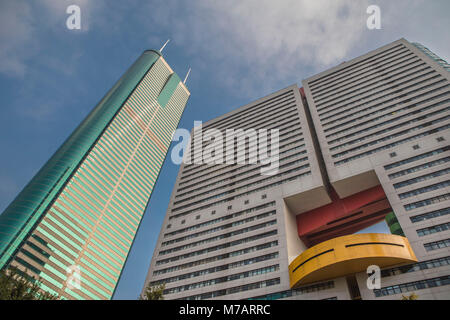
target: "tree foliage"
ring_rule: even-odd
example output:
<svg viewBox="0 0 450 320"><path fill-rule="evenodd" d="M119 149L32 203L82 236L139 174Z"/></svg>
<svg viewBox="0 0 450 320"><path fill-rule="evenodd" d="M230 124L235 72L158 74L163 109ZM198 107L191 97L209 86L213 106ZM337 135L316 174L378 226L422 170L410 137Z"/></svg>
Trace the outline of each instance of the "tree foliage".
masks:
<svg viewBox="0 0 450 320"><path fill-rule="evenodd" d="M139 298L142 300L164 300L163 292L165 288L165 284L155 285L151 286L150 283L146 288L145 293Z"/></svg>
<svg viewBox="0 0 450 320"><path fill-rule="evenodd" d="M40 279L36 279L22 272L16 267L11 266L7 269L0 270L0 300L55 300L57 297L40 289Z"/></svg>
<svg viewBox="0 0 450 320"><path fill-rule="evenodd" d="M417 300L418 298L418 296L414 293L412 293L412 294L408 296L402 295L402 300Z"/></svg>

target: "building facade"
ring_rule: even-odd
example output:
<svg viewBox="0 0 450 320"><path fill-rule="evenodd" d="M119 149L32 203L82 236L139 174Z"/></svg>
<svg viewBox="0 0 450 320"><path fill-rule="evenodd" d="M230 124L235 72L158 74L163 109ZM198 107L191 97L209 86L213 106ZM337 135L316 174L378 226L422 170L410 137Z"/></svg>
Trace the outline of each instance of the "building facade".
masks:
<svg viewBox="0 0 450 320"><path fill-rule="evenodd" d="M261 163L244 165L207 165L189 164L181 166L160 235L152 259L145 286L165 283L165 299L398 299L413 292L421 299L450 299L450 219L450 188L448 162L450 158L450 76L447 63L423 46L402 39L305 80L301 89L294 85L203 124L205 129L279 128L279 171L270 177L259 174ZM368 289L367 266L381 267L380 287ZM364 233L365 228L386 220L390 233Z"/></svg>
<svg viewBox="0 0 450 320"><path fill-rule="evenodd" d="M190 93L158 51L150 50L144 52L19 194L0 216L0 267L16 266L21 272L40 279L42 289L62 299L108 299L112 297L168 149L174 131L177 127Z"/></svg>
<svg viewBox="0 0 450 320"><path fill-rule="evenodd" d="M421 45L402 39L305 80L303 85L330 182L341 199L361 191L381 186L395 216L387 223L399 231L408 239L418 261L414 266L382 271L381 290L369 290L366 285L367 274L361 273L356 275L362 299L397 299L412 290L422 299L450 299L449 277L450 269L448 265L450 253L449 206L450 114L450 75L447 63Z"/></svg>

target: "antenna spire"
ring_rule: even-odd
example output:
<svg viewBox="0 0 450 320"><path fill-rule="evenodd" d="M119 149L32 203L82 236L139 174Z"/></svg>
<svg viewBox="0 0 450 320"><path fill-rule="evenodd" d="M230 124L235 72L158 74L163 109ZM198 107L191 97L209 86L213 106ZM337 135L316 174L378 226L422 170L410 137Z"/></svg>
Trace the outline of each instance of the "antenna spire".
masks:
<svg viewBox="0 0 450 320"><path fill-rule="evenodd" d="M159 51L162 52L163 50L170 40L169 38L164 44Z"/></svg>
<svg viewBox="0 0 450 320"><path fill-rule="evenodd" d="M183 84L186 84L186 82L188 78L191 71L191 69L190 67L183 82Z"/></svg>

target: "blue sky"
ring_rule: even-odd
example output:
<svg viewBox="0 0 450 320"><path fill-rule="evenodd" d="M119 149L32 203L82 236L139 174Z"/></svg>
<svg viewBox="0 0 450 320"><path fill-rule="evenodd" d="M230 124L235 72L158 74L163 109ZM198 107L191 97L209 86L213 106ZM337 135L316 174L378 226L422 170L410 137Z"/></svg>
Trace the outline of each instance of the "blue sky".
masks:
<svg viewBox="0 0 450 320"><path fill-rule="evenodd" d="M125 1L87 0L1 0L0 5L0 142L0 213L4 210L16 195L140 54L145 49L158 49L169 37L171 41L164 51L165 58L182 79L190 66L193 70L187 84L192 94L179 127L191 130L194 120L206 121L270 93L288 86L321 71L402 37L408 40L421 42L449 62L450 44L448 34L450 27L450 2L446 0L419 1L315 0L245 0L149 1L129 0ZM135 299L141 290L178 170L170 161L166 161L134 244L116 293L115 299ZM67 30L66 25L66 7L75 3L81 7L81 30ZM368 30L366 26L366 8L371 4L378 4L381 10L381 30Z"/></svg>

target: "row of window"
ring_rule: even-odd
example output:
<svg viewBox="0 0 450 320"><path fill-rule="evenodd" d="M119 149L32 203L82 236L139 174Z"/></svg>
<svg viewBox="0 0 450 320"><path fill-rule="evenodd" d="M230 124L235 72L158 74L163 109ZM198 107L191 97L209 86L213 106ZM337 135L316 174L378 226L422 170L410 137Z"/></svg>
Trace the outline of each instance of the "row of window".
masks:
<svg viewBox="0 0 450 320"><path fill-rule="evenodd" d="M398 56L398 55L409 51L404 45L400 44L393 47L357 62L326 75L313 80L309 84L312 92L320 93L321 89L326 89L330 88L332 83L339 84L343 83L346 79L351 80L355 77L355 72L361 73L372 67L373 65L377 66L381 62L392 57ZM336 89L333 86L332 89Z"/></svg>
<svg viewBox="0 0 450 320"><path fill-rule="evenodd" d="M438 225L420 229L418 230L417 231L418 236L420 237L432 234L439 232L446 231L450 229L450 222L449 222L447 223L446 223Z"/></svg>
<svg viewBox="0 0 450 320"><path fill-rule="evenodd" d="M450 276L444 276L431 279L417 281L403 284L386 287L379 289L375 289L374 292L375 296L378 297L391 295L403 293L418 290L449 285L450 283Z"/></svg>
<svg viewBox="0 0 450 320"><path fill-rule="evenodd" d="M172 212L178 211L189 207L195 205L206 202L210 200L220 198L227 195L246 189L253 186L273 180L310 167L309 162L307 164L276 174L270 176L238 187L231 190L227 191L195 201L190 202L184 205L173 208ZM221 190L221 187L211 190L213 191L207 191L191 197L180 200L174 202L174 204L182 203L193 199L200 195L205 195L217 192L217 189ZM247 181L254 178L261 177L261 173L239 180L237 180L236 183ZM299 160L294 161L283 166L284 167L303 162L308 158L304 158Z"/></svg>
<svg viewBox="0 0 450 320"><path fill-rule="evenodd" d="M383 93L388 90L382 88L385 87L383 84L374 88L379 88L378 92L370 89L365 92L365 94L357 94L353 96L346 99L337 99L330 104L323 112L319 113L321 120L325 118L327 119L337 115L340 111L347 112L350 108L354 108L366 105L366 103L375 101L374 97L378 94ZM417 60L406 65L399 67L392 71L401 71L396 74L405 73L409 71L414 71L418 73L425 71L430 68L424 63ZM403 92L410 87L406 87L395 91L390 91L390 93L377 97L376 98L377 100L384 99L395 96L400 92ZM387 72L385 75L385 80L388 80L394 77L395 73L389 76ZM395 88L400 86L400 84L391 87ZM324 115L329 115L325 117Z"/></svg>
<svg viewBox="0 0 450 320"><path fill-rule="evenodd" d="M248 166L244 166L238 167L235 165L229 165L227 166L218 166L218 168L214 170L208 171L199 175L196 175L192 180L186 181L180 181L179 186L189 184L177 190L177 193L185 189L193 187L216 178L243 170L248 170ZM292 148L292 146L304 141L304 138L300 138L280 147L280 150L287 148L290 148L279 153L280 156L293 151L298 150L305 147L305 144L302 144ZM229 171L223 172L220 171L233 166L236 167ZM197 181L196 179L203 178L201 177L206 177L206 179ZM303 134L298 134L295 138L302 135ZM216 172L220 172L219 174L213 175L213 173L218 173Z"/></svg>
<svg viewBox="0 0 450 320"><path fill-rule="evenodd" d="M210 207L215 206L219 204L229 202L236 199L258 192L265 190L272 187L299 179L305 176L311 175L311 171L306 171L304 173L272 183L259 188L254 189L237 195L202 206L197 208L191 209L181 213L170 216L169 219L177 218L191 213L203 210ZM262 183L275 178L279 178L281 176L275 176L274 178L270 177L266 179L261 180L253 184L246 186L248 187ZM172 209L171 211L172 213L188 207L190 205L186 205L181 207ZM282 174L285 175L299 170L297 167L296 169L287 171Z"/></svg>
<svg viewBox="0 0 450 320"><path fill-rule="evenodd" d="M250 300L274 300L286 298L294 296L302 295L308 293L326 290L331 289L335 287L334 281L326 281L328 282L319 283L290 290L268 294L247 299Z"/></svg>
<svg viewBox="0 0 450 320"><path fill-rule="evenodd" d="M228 137L226 132L225 140L215 140L215 136L209 141L202 141L203 150L198 150L193 147L190 154L190 163L183 168L181 179L185 179L190 176L197 174L204 170L210 164L198 164L197 158L205 156L207 152L213 157L216 147L226 151L221 159L226 163L227 159L227 153L233 153L235 158L238 153L245 153L248 159L250 154L256 157L257 150L260 146L268 149L272 143L282 143L292 138L294 132L301 135L302 129L300 122L292 120L293 115L287 115L285 118L278 121L274 121L273 127L268 127L265 122L261 128L251 128L249 132L244 132L242 128L235 129L235 133ZM258 135L257 129L262 129L266 132ZM273 133L276 137L272 137L272 130L277 131ZM201 138L194 137L194 145L196 140ZM277 137L279 142L273 138ZM296 111L291 113L295 115ZM281 125L278 123L284 121Z"/></svg>
<svg viewBox="0 0 450 320"><path fill-rule="evenodd" d="M442 109L431 112L427 114L418 116L402 123L398 123L390 127L385 128L381 130L367 134L363 136L330 148L330 151L333 151L341 149L377 136L380 136L385 133L393 131L405 126L408 126L414 123L419 122L425 121L426 119L431 118L442 113L443 114L450 110L450 106ZM368 128L363 129L355 133L354 135L358 135L369 132L374 129L396 121L402 118L411 116L411 114L406 114L396 118L391 119ZM413 129L401 131L394 135L388 139L416 130L414 127ZM412 114L424 111L429 108L423 108ZM449 102L450 100L436 104L437 105L441 105ZM370 142L367 147L376 143Z"/></svg>
<svg viewBox="0 0 450 320"><path fill-rule="evenodd" d="M387 72L382 72L388 69L409 61L419 62L420 60L415 57L412 53L407 53L401 57L392 58L383 65L384 68L376 67L372 73L364 72L359 78L359 83L354 82L345 88L341 85L339 90L333 90L329 96L330 97L334 96L333 101L337 97L342 98L352 93L357 93L357 95L362 95L368 92L379 92L386 89L383 87L394 82L395 81L385 81L402 74L411 69L397 71L404 68L404 66L398 67ZM316 103L324 99L318 99L318 95L315 95L315 101ZM330 100L328 97L327 101L323 101L321 104L325 103ZM414 74L411 71L410 74Z"/></svg>
<svg viewBox="0 0 450 320"><path fill-rule="evenodd" d="M450 207L446 207L448 208L445 208L422 214L410 217L411 222L414 223L415 223L431 219L450 214Z"/></svg>
<svg viewBox="0 0 450 320"><path fill-rule="evenodd" d="M363 83L367 82L371 80L380 79L380 80L384 78L387 79L394 74L402 72L406 72L411 69L419 67L425 64L419 58L412 56L414 57L404 57L395 61L390 65L386 66L383 68L379 68L373 73L373 77L366 73L362 75ZM351 103L351 101L345 105L338 106L337 108L331 109L329 108L335 106L340 103L349 101L358 97L368 96L373 91L372 88L375 89L378 87L371 88L370 86L374 86L372 82L371 84L367 86L363 86L346 93L336 96L331 100L316 104L319 111L319 116L333 111L339 108L347 105ZM365 88L365 87L369 87L369 89L361 90ZM379 83L382 81L376 81L374 83ZM352 97L347 95L353 93ZM392 70L385 71L389 69Z"/></svg>
<svg viewBox="0 0 450 320"><path fill-rule="evenodd" d="M247 214L260 210L270 207L276 206L275 205L276 201L272 201L272 202L267 203L254 207L244 210L240 211L230 214L211 220L198 224L185 228L170 232L164 234L164 237L172 236L178 234L186 232L195 230L203 227L221 222L227 220Z"/></svg>
<svg viewBox="0 0 450 320"><path fill-rule="evenodd" d="M197 295L186 297L181 298L181 300L201 300L208 299L221 296L247 291L263 288L280 284L280 278L275 278L273 279L265 280L249 284L234 287L216 291L204 293Z"/></svg>
<svg viewBox="0 0 450 320"><path fill-rule="evenodd" d="M258 215L230 223L217 227L206 230L200 232L194 233L178 238L162 242L161 247L165 246L184 241L195 238L205 235L235 227L243 224L263 219L276 214L276 209L268 212L262 213Z"/></svg>
<svg viewBox="0 0 450 320"><path fill-rule="evenodd" d="M450 172L450 168L446 168L446 169L439 170L435 172L420 176L396 183L393 185L396 189L420 182L426 181L438 177L445 175Z"/></svg>
<svg viewBox="0 0 450 320"><path fill-rule="evenodd" d="M449 200L450 200L450 192L449 194L445 194L437 196L424 200L419 201L405 205L404 206L405 210L408 211L425 206L435 204Z"/></svg>
<svg viewBox="0 0 450 320"><path fill-rule="evenodd" d="M222 184L221 188L223 188L232 185L228 184L223 185L224 182L230 181L234 184L240 181L235 181L236 176L235 172L240 170L247 169L246 171L239 173L239 176L243 176L250 173L256 172L260 172L263 166L248 166L246 167L241 167L233 171L233 175L202 186L185 192L179 193L181 189L182 190L193 186L185 187L177 190L177 194L174 198L180 198L187 195L200 191L204 189L209 189L217 185ZM292 165L293 162L288 163L283 163L293 158L297 157L308 152L305 150L301 150L303 151L298 152L280 159L279 161L284 164L279 166L279 169ZM304 143L303 145L293 149L293 150L304 149ZM308 160L308 157L304 157L296 161L304 161ZM253 175L242 180L247 180L260 175ZM222 174L225 175L229 175L232 171L227 171L229 172ZM194 196L198 196L207 193L201 193ZM212 177L211 177L204 181L212 180ZM202 182L197 182L196 185L197 185ZM212 189L211 191L216 189Z"/></svg>
<svg viewBox="0 0 450 320"><path fill-rule="evenodd" d="M155 276L189 268L222 260L232 257L234 257L254 252L267 249L272 247L276 247L278 245L278 241L274 240L276 241L272 241L258 245L218 255L182 264L180 264L170 267L158 270L152 271Z"/></svg>
<svg viewBox="0 0 450 320"><path fill-rule="evenodd" d="M446 257L438 258L417 263L404 266L397 267L381 270L381 277L389 277L407 273L436 268L443 266L450 265L450 256Z"/></svg>
<svg viewBox="0 0 450 320"><path fill-rule="evenodd" d="M184 198L174 202L174 205L188 201L190 201L198 197L210 194L215 193L219 190L223 190L224 188L244 182L248 182L249 180L261 177L260 168L261 167L257 167L248 171L247 173L258 171L258 172L250 176L248 176L242 179L236 179L235 176L224 179L196 189L191 190L187 192L175 196L175 198L179 198L199 191L205 189L209 190L199 193L195 194L188 198ZM278 166L278 170L309 160L307 156ZM228 180L233 181L227 185L222 185L215 188L211 188L212 186L220 184ZM234 189L228 192L222 194L227 194L235 192L239 190L239 189ZM298 156L298 154L293 155L282 160L294 158ZM206 198L201 201L206 201L206 199L210 199L211 197ZM243 188L248 186L248 184L240 187ZM213 198L217 198L217 195L213 197ZM309 165L306 166L309 167Z"/></svg>
<svg viewBox="0 0 450 320"><path fill-rule="evenodd" d="M412 157L399 161L383 166L385 170L389 170L393 168L405 165L425 158L434 156L450 150L450 146L446 146L442 148L441 148L428 152Z"/></svg>
<svg viewBox="0 0 450 320"><path fill-rule="evenodd" d="M380 143L386 141L399 137L430 126L443 122L448 122L446 121L450 119L450 115L446 115L446 116L423 123L412 128L403 130L383 137L358 146L338 153L333 154L332 157L335 158L341 157L345 155ZM422 115L421 117L410 120L408 124L424 120L428 117ZM442 109L437 113L441 113L445 114ZM391 131L395 129L395 127L386 131L387 132ZM450 111L450 107L445 109ZM370 152L374 150L368 151Z"/></svg>
<svg viewBox="0 0 450 320"><path fill-rule="evenodd" d="M400 120L426 111L446 104L450 102L450 98L425 107L422 107L409 113L405 113L395 118L393 116L399 112L405 111L414 108L409 106L395 110L396 111L390 110L385 114L370 120L365 123L356 124L352 121L353 126L346 129L340 130L338 134L351 130L354 130L356 126L361 127L368 124L385 118L389 118L389 120L382 122L376 124L354 132L330 141L327 143L330 145L343 141L347 139L364 133ZM369 135L366 135L358 139L352 140L340 145L330 148L330 150L336 150L344 147L344 146L353 144L364 140L374 135L378 135L394 129L390 127ZM421 117L430 117L441 112L444 112L449 108L443 109L429 113ZM396 126L395 128L413 123L410 121L406 121ZM424 104L424 101L416 104L415 106ZM436 96L431 99L434 100L441 97ZM448 96L450 92L441 95L444 96ZM329 135L331 136L336 134L334 133Z"/></svg>
<svg viewBox="0 0 450 320"><path fill-rule="evenodd" d="M196 251L191 251L184 254L178 256L174 256L169 258L156 261L156 265L159 265L173 262L178 261L182 259L185 259L199 255L206 254L212 252L239 245L273 236L277 234L277 229L259 234L245 238L228 242L218 245L211 247L206 248Z"/></svg>
<svg viewBox="0 0 450 320"><path fill-rule="evenodd" d="M395 86L391 87L389 91L383 90L370 96L348 104L346 109L338 108L335 113L330 114L320 119L327 132L333 130L338 129L342 126L373 116L382 112L413 101L426 98L426 96L442 90L441 87L431 90L426 93L422 92L429 88L446 80L438 80L441 76L434 71L429 67L424 67L416 71L420 74L419 75ZM349 129L344 127L343 130L339 130L326 136L329 137ZM394 90L401 85L406 87ZM425 100L418 103L425 103ZM412 75L407 75L404 77L409 77Z"/></svg>
<svg viewBox="0 0 450 320"><path fill-rule="evenodd" d="M449 180L431 185L413 190L406 192L398 194L399 198L402 199L422 194L423 193L429 192L440 189L450 186L450 180Z"/></svg>
<svg viewBox="0 0 450 320"><path fill-rule="evenodd" d="M411 43L418 48L427 55L434 60L448 71L450 71L450 64L445 60L438 56L427 48L419 43Z"/></svg>
<svg viewBox="0 0 450 320"><path fill-rule="evenodd" d="M336 162L334 162L335 165L339 165L370 155L378 152L384 150L392 148L398 145L430 135L446 130L450 128L450 124L449 124L436 128L431 129L430 131L426 131L416 135L408 137L386 145L364 152ZM433 125L435 121L431 121L416 128L416 130ZM438 119L439 122L445 119Z"/></svg>
<svg viewBox="0 0 450 320"><path fill-rule="evenodd" d="M274 265L253 270L239 273L226 276L214 279L208 280L203 281L182 286L175 287L164 290L164 294L172 294L181 292L200 288L205 287L236 280L247 278L278 271L280 266L278 265Z"/></svg>
<svg viewBox="0 0 450 320"><path fill-rule="evenodd" d="M447 247L450 247L450 239L444 239L446 240L441 240L424 244L426 251L432 251Z"/></svg>
<svg viewBox="0 0 450 320"><path fill-rule="evenodd" d="M235 262L209 268L198 271L188 273L151 282L151 285L156 285L164 283L169 283L201 276L204 276L212 273L219 272L232 269L239 267L270 260L277 258L279 255L277 251L273 253L267 254L265 255L247 259Z"/></svg>
<svg viewBox="0 0 450 320"><path fill-rule="evenodd" d="M276 224L276 219L270 221L255 225L227 233L221 235L198 241L187 244L169 249L159 251L159 255L164 255L198 246L200 246L212 242L228 238L245 233L251 232L260 229L268 227Z"/></svg>
<svg viewBox="0 0 450 320"><path fill-rule="evenodd" d="M252 118L246 122L244 126L239 126L235 127L234 140L230 142L235 144L235 141L241 139L249 139L249 141L253 141L257 140L257 136L248 136L246 130L249 129L254 130L263 129L267 130L268 140L270 140L271 129L279 129L280 133L286 130L286 128L280 128L287 125L297 126L301 130L301 125L295 103L291 102L290 104L280 105L280 109L272 110L273 115L269 115L268 118L259 118L261 117ZM191 162L200 152L204 153L206 148L215 140L210 138L203 141L204 133L203 133L206 129L202 128L202 132L193 132L193 136L191 140L190 148L191 152ZM196 169L195 163L189 163L184 166L183 171L183 179ZM220 128L215 127L211 128L224 134L229 130L234 128L232 127ZM201 150L197 150L196 145L197 139L201 139ZM223 147L228 147L225 143L225 139Z"/></svg>
<svg viewBox="0 0 450 320"><path fill-rule="evenodd" d="M425 163L414 167L405 169L388 175L389 178L392 179L398 178L398 177L406 175L420 171L426 169L446 163L450 161L450 156L448 157L447 157L428 162Z"/></svg>
<svg viewBox="0 0 450 320"><path fill-rule="evenodd" d="M310 82L309 85L311 89L311 92L319 95L324 92L334 91L345 86L353 86L355 77L361 78L360 76L370 70L376 70L380 64L387 60L390 61L399 57L410 54L410 51L403 46L397 46L355 63ZM316 82L321 80L321 84L319 86Z"/></svg>
<svg viewBox="0 0 450 320"><path fill-rule="evenodd" d="M341 109L337 112L321 119L324 127L328 127L323 131L327 132L341 127L342 126L358 121L396 107L402 104L408 103L420 99L424 99L424 95L430 95L443 89L440 87L424 93L419 92L443 81L439 81L430 85L423 83L417 83L407 87L409 91L407 92L403 89L398 89L383 95L371 98L370 100L364 99L360 100L360 103L343 110ZM432 70L406 82L411 82L420 78L435 74L436 72ZM437 97L431 97L409 106L411 108L430 101ZM326 136L327 138L349 129L343 129L330 134ZM434 80L442 76L436 74L425 81ZM426 67L419 71L423 72L432 68ZM356 118L351 118L357 115L362 115ZM376 109L379 107L383 107L380 109ZM403 94L398 95L403 92Z"/></svg>
<svg viewBox="0 0 450 320"><path fill-rule="evenodd" d="M238 124L240 119L246 119L248 115L253 114L257 111L264 111L271 108L276 108L280 101L284 102L286 100L294 98L293 91L288 91L281 94L270 99L254 105L249 107L242 111L229 116L224 118L219 121L210 124L203 127L205 130L213 127L216 128L220 128L220 126L226 124L227 128L230 126L230 122L233 123L232 120Z"/></svg>
<svg viewBox="0 0 450 320"><path fill-rule="evenodd" d="M257 136L257 130L264 129L267 131L267 135L264 141L268 148L272 140L271 130L278 130L279 141L283 142L287 138L282 138L296 131L301 132L302 129L300 121L293 121L294 117L298 119L296 110L291 110L284 114L277 113L275 119L277 120L262 123L260 128L247 125L251 131L246 134L246 128L241 128L235 129L234 136L230 137L230 142L227 135L225 140L224 139L217 142L214 139L206 141L201 140L201 150L197 150L195 146L197 139L202 139L201 135L193 137L190 158L191 163L185 165L183 168L181 179L185 179L188 177L200 172L208 164L200 165L196 164L196 158L200 156L210 149L214 149L216 146L228 151L234 150L235 155L237 151L237 142L246 143L246 152L250 149L247 145L253 145L255 150L262 138ZM222 134L226 135L223 131Z"/></svg>

